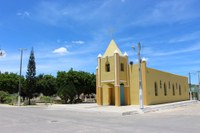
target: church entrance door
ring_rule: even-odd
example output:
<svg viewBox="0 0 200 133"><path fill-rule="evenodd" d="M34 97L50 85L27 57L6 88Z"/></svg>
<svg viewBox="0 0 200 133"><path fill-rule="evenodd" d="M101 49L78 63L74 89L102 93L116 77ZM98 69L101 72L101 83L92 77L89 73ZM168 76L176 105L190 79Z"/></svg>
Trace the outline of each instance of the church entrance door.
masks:
<svg viewBox="0 0 200 133"><path fill-rule="evenodd" d="M121 105L125 105L125 101L124 90L124 84L120 84L120 101Z"/></svg>

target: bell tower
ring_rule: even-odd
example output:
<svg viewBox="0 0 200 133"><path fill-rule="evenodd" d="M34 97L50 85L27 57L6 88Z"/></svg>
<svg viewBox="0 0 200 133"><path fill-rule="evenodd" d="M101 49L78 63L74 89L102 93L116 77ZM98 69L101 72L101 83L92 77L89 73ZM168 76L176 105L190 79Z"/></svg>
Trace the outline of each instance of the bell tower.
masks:
<svg viewBox="0 0 200 133"><path fill-rule="evenodd" d="M103 56L99 53L98 60L97 75L96 81L97 83L96 94L97 104L102 105L113 105L118 106L125 105L129 105L130 97L128 91L129 93L129 83L128 64L128 57L127 53L122 54L122 53L116 44L114 40L111 40L111 41Z"/></svg>

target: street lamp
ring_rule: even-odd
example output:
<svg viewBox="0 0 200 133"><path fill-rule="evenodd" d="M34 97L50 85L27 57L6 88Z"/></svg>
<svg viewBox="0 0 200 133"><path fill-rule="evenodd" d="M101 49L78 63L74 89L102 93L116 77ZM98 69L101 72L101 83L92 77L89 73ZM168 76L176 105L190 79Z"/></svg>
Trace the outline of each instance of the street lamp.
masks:
<svg viewBox="0 0 200 133"><path fill-rule="evenodd" d="M191 90L192 92L191 87L191 73L189 71L189 86L190 90L189 94L190 96L190 100L192 100L192 94Z"/></svg>
<svg viewBox="0 0 200 133"><path fill-rule="evenodd" d="M141 62L142 62L140 53L141 49L141 45L139 41L138 46L138 63L139 67L138 65L139 79L139 99L140 109L143 109L144 108L143 101L143 94L142 79L142 75L141 66ZM132 46L133 50L135 50L135 48L136 47Z"/></svg>
<svg viewBox="0 0 200 133"><path fill-rule="evenodd" d="M21 79L22 67L22 63L23 51L27 50L25 48L21 48L19 49L21 53L20 60L20 73L19 82L18 95L18 106L20 106L20 100L21 86Z"/></svg>
<svg viewBox="0 0 200 133"><path fill-rule="evenodd" d="M200 71L197 71L198 75L198 86L199 84L198 88L200 92Z"/></svg>

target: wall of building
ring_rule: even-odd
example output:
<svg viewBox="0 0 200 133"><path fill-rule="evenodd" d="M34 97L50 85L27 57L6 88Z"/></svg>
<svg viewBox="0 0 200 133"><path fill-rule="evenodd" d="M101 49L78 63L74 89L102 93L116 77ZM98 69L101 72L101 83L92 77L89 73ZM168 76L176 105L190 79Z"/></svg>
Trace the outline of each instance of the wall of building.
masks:
<svg viewBox="0 0 200 133"><path fill-rule="evenodd" d="M101 71L100 76L101 74L101 82L111 82L112 79L112 82L114 82L114 78L115 76L114 71L115 73L114 67L115 69L114 62L114 57L112 56L113 57L109 57L101 58L101 64L100 68L101 66ZM110 65L110 72L106 72L106 63L109 63Z"/></svg>
<svg viewBox="0 0 200 133"><path fill-rule="evenodd" d="M97 104L102 105L114 105L118 106L121 104L120 101L120 85L123 84L124 86L124 97L125 105L128 105L130 102L129 80L128 61L128 57L126 56L112 55L114 56L107 56L102 58L98 58L100 59L100 77L98 76L96 76L98 82L98 78L100 78L100 83L101 89L97 87L96 89L97 95ZM108 73L106 70L106 64L110 63L110 70ZM123 64L123 72L121 69L121 64ZM97 74L98 72L98 68L96 72ZM97 86L99 86L98 83L97 84ZM102 100L102 104L101 102Z"/></svg>
<svg viewBox="0 0 200 133"><path fill-rule="evenodd" d="M133 105L139 105L139 75L138 66L140 65L136 64L132 64L134 65L129 65L130 81L130 104ZM146 71L146 62L142 62L141 64L142 76L142 80L143 96L143 104L146 105L147 105L147 92L146 88L147 90L146 81L147 83L146 77L146 73L142 72L145 71Z"/></svg>
<svg viewBox="0 0 200 133"><path fill-rule="evenodd" d="M119 60L119 64L120 68L119 66L120 81L126 84L127 78L127 64L128 66L126 57L124 57L120 56ZM124 71L121 71L121 62L124 66Z"/></svg>
<svg viewBox="0 0 200 133"><path fill-rule="evenodd" d="M163 103L173 102L178 101L189 100L188 80L187 77L180 76L165 72L146 67L146 63L144 62L143 61L142 65L143 95L144 106L145 105L149 105ZM125 82L124 81L125 89L124 87L125 101L125 105L139 105L139 81L138 64L128 65L128 73L126 73L127 69L120 75L120 80L127 80L127 77L130 78L129 85ZM100 84L102 88L100 89L99 90L97 86L97 103L100 105L102 99L102 105L115 105L115 91L114 82L104 82ZM110 76L104 77L106 75L102 76L100 76L104 79L101 81L105 81L105 77L108 81L114 80L114 77ZM157 96L155 96L155 82L157 85ZM105 73L104 72L105 69L102 69L101 73ZM166 89L166 96L164 90L164 89L164 85ZM174 89L175 95L173 95L173 87L174 85ZM180 95L179 88L181 89L181 93ZM112 66L110 72L112 73ZM105 63L105 57L104 59L103 63L104 61ZM97 76L97 81L98 79L98 74ZM122 63L124 63L123 60Z"/></svg>
<svg viewBox="0 0 200 133"><path fill-rule="evenodd" d="M103 84L102 88L102 92L103 96L102 94L103 101L103 105L110 105L110 101L111 103L110 98L110 88L112 87L107 84Z"/></svg>
<svg viewBox="0 0 200 133"><path fill-rule="evenodd" d="M138 79L139 75L138 70L138 65L136 64L132 64L134 65L129 65L130 81L130 104L133 105L138 105L139 103L139 77Z"/></svg>
<svg viewBox="0 0 200 133"><path fill-rule="evenodd" d="M172 102L186 100L190 99L189 98L188 84L188 80L187 77L180 76L165 72L149 68L147 68L145 73L146 73L146 87L147 95L146 93L147 101L147 105L154 104ZM155 96L155 84L157 84L157 96ZM175 94L173 96L173 87L174 89ZM179 87L181 91L179 93ZM164 88L166 88L166 92L165 90Z"/></svg>

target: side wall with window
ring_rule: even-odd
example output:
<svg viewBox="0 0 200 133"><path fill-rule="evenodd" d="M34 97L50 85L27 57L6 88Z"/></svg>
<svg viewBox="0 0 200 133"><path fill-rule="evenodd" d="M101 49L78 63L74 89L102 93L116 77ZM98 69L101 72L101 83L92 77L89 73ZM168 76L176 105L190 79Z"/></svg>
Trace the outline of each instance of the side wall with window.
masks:
<svg viewBox="0 0 200 133"><path fill-rule="evenodd" d="M157 70L149 68L147 68L145 74L146 72L146 79L147 103L148 105L153 104L163 103L172 102L178 101L189 100L188 82L188 78L183 76L180 76L173 74Z"/></svg>

